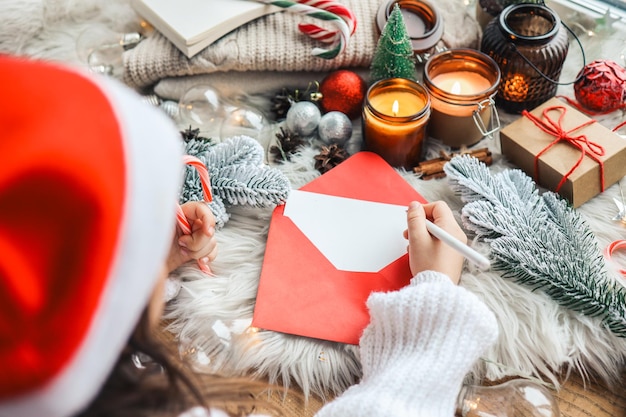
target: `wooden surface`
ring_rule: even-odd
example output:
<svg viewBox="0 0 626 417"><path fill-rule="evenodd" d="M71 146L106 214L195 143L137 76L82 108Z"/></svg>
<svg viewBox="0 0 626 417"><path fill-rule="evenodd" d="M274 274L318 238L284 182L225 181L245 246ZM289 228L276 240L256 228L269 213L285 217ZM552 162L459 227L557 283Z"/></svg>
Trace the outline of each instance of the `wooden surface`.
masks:
<svg viewBox="0 0 626 417"><path fill-rule="evenodd" d="M555 394L559 402L561 417L626 417L626 369L622 374L624 381L617 383L611 388L599 381L585 381L578 375L571 375L561 388L559 392ZM285 398L277 394L273 398L275 404L279 404L286 417L312 417L323 404L319 398L311 398L307 404L297 395L289 395ZM525 417L523 416L510 416L514 417Z"/></svg>
<svg viewBox="0 0 626 417"><path fill-rule="evenodd" d="M626 374L626 370L622 372L622 380L613 387L609 387L605 384L598 381L588 382L585 384L580 376L576 375L571 376L561 389L556 395L559 400L559 405L562 417L580 417L584 416L595 417L626 417Z"/></svg>

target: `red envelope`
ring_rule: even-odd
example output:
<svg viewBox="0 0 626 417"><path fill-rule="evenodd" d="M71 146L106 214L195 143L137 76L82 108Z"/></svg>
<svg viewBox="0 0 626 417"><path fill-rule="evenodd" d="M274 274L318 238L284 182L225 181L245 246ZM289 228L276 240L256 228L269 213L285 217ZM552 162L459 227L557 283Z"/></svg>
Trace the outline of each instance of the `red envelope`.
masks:
<svg viewBox="0 0 626 417"><path fill-rule="evenodd" d="M285 206L277 206L272 216L258 290L252 325L259 328L308 337L357 345L361 334L370 319L365 302L372 291L394 291L408 284L411 278L407 253L401 256L378 272L364 272L342 271L335 268L317 248L284 213ZM370 152L360 152L300 189L304 191L362 200L406 206L412 201L427 202L424 198L378 155Z"/></svg>

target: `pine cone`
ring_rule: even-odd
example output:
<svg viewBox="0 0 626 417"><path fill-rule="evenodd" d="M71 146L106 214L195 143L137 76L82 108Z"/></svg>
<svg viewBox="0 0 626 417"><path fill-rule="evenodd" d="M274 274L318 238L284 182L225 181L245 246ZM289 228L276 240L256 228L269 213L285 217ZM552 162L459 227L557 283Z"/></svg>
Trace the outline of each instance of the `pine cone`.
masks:
<svg viewBox="0 0 626 417"><path fill-rule="evenodd" d="M315 168L322 174L323 174L338 165L349 157L349 155L345 149L341 147L336 144L332 144L329 146L323 146L321 152L314 157L315 163Z"/></svg>
<svg viewBox="0 0 626 417"><path fill-rule="evenodd" d="M283 160L290 161L290 156L294 153L304 144L304 140L300 138L298 134L291 132L280 127L280 133L275 133L278 140L278 146L273 146L270 148L270 152L276 160Z"/></svg>
<svg viewBox="0 0 626 417"><path fill-rule="evenodd" d="M305 90L284 88L274 96L271 100L272 103L271 110L275 115L275 120L281 120L287 117L286 115L292 104L301 101L317 101L320 99L319 86L318 82L311 82ZM314 85L316 90L312 91Z"/></svg>
<svg viewBox="0 0 626 417"><path fill-rule="evenodd" d="M297 90L290 90L283 88L281 92L276 94L271 100L272 104L271 109L272 113L275 114L275 120L280 120L285 118L288 111L291 106L292 102L297 101L293 98Z"/></svg>
<svg viewBox="0 0 626 417"><path fill-rule="evenodd" d="M183 139L185 143L187 143L193 140L197 140L212 141L208 138L206 138L199 135L201 129L197 128L193 129L190 125L189 128L185 129L185 130L180 132Z"/></svg>

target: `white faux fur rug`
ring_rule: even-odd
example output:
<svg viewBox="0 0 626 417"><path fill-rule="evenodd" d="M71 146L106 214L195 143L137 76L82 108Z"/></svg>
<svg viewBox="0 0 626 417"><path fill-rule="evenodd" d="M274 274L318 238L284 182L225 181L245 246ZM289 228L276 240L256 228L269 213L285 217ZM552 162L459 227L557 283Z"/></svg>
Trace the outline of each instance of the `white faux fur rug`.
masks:
<svg viewBox="0 0 626 417"><path fill-rule="evenodd" d="M208 278L193 267L180 268L175 277L182 280L182 288L168 308L172 331L180 337L182 353L189 357L199 369L234 374L249 373L288 385L297 384L307 393L339 393L359 378L361 368L356 347L250 328L271 210L239 207L231 210L232 218L219 233L220 253L212 268L217 276ZM532 291L505 279L495 272L474 270L471 266L463 273L462 285L479 296L495 313L500 324L500 339L476 367L474 376L494 379L513 374L535 375L558 385L560 373L574 369L585 375L593 373L610 382L615 382L626 360L626 339L620 339L598 325L597 320L586 318L558 306L542 293ZM126 1L120 0L5 0L0 3L0 52L20 54L78 64L75 42L79 34L87 28L99 25L126 31L137 29L138 19ZM617 184L579 209L595 233L602 248L611 241L626 238L626 226L611 220L618 211L612 199L621 195ZM404 171L402 176L429 200L445 200L458 214L463 204L451 191L446 179L423 181ZM318 151L308 146L291 162L280 166L296 189L319 175L313 168L313 157ZM598 41L586 39L585 47L589 54L588 60L599 58L618 60L618 50L608 37ZM572 46L562 78L572 79L581 67L580 54ZM488 146L495 154L493 171L512 167L498 155L499 144L496 139L487 139L479 145ZM598 119L611 129L625 117L619 112ZM482 253L488 253L489 247L480 241L472 244ZM572 96L570 86L560 88L559 93ZM503 123L509 123L515 116L503 115ZM437 155L434 145L430 155ZM361 134L356 126L355 137ZM624 282L615 272L615 279Z"/></svg>

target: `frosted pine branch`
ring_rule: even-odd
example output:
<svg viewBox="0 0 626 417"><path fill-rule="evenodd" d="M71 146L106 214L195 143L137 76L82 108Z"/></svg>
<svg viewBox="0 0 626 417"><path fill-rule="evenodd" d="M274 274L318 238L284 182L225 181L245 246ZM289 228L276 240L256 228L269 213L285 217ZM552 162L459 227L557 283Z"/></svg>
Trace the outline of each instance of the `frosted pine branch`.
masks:
<svg viewBox="0 0 626 417"><path fill-rule="evenodd" d="M290 185L282 172L264 167L260 166L247 166L245 170L241 170L234 166L228 166L217 170L216 180L212 182L214 193L221 197L226 204L233 205L237 204L242 205L248 205L258 207L265 207L278 204L286 200L286 193L289 189Z"/></svg>
<svg viewBox="0 0 626 417"><path fill-rule="evenodd" d="M490 242L494 269L504 272L503 277L512 279L535 290L542 290L560 305L591 317L598 317L606 327L619 336L626 337L626 294L625 289L609 278L601 252L594 235L582 217L555 193L547 192L540 196L533 181L520 170L506 170L493 176L486 166L475 158L464 155L455 157L443 167L454 188L466 203L462 211L464 226L485 241Z"/></svg>
<svg viewBox="0 0 626 417"><path fill-rule="evenodd" d="M256 166L263 164L263 160L264 152L262 147L257 141L250 137L244 136L236 136L218 144L212 147L205 157L205 162L210 170L214 167L218 168L232 165L235 166L251 165Z"/></svg>
<svg viewBox="0 0 626 417"><path fill-rule="evenodd" d="M260 144L252 138L245 136L236 136L216 145L204 140L192 139L186 143L185 152L190 155L198 157L207 167L209 174L214 201L209 204L216 218L218 227L221 227L230 219L225 206L240 205L248 205L254 207L269 207L282 203L287 199L291 186L286 176L279 170L268 166L263 163L264 151ZM187 166L184 177L184 182L179 198L179 202L198 201L204 198L198 173L194 168Z"/></svg>

